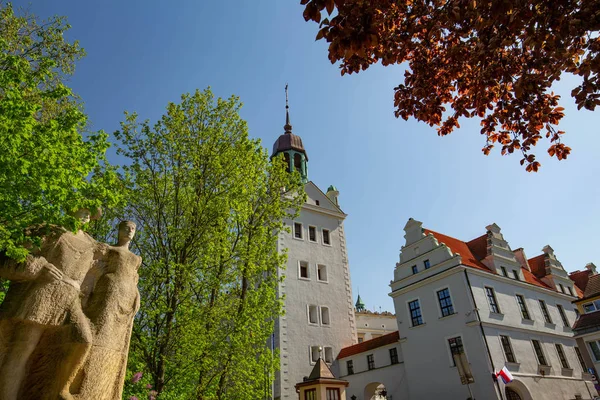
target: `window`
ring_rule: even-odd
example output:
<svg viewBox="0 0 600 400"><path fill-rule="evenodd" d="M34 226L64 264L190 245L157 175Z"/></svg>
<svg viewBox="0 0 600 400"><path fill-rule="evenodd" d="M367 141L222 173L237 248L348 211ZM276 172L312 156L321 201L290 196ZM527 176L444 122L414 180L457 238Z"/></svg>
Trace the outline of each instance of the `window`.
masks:
<svg viewBox="0 0 600 400"><path fill-rule="evenodd" d="M328 307L321 307L321 321L322 325L330 325L330 322L329 311Z"/></svg>
<svg viewBox="0 0 600 400"><path fill-rule="evenodd" d="M358 336L358 343L362 343L364 340L364 335L365 337L364 333L359 333Z"/></svg>
<svg viewBox="0 0 600 400"><path fill-rule="evenodd" d="M569 285L567 288L570 295L573 296L573 292L571 287Z"/></svg>
<svg viewBox="0 0 600 400"><path fill-rule="evenodd" d="M570 327L568 320L563 307L559 304L556 305L560 315L563 323L565 327Z"/></svg>
<svg viewBox="0 0 600 400"><path fill-rule="evenodd" d="M588 313L596 311L596 309L594 303L583 304L584 312L587 313Z"/></svg>
<svg viewBox="0 0 600 400"><path fill-rule="evenodd" d="M330 234L329 230L326 229L322 229L323 244L330 245Z"/></svg>
<svg viewBox="0 0 600 400"><path fill-rule="evenodd" d="M516 361L512 347L509 336L500 335L500 338L503 349L507 362L515 363Z"/></svg>
<svg viewBox="0 0 600 400"><path fill-rule="evenodd" d="M410 315L412 323L412 326L418 326L423 324L423 321L421 312L420 307L419 300L415 300L408 303Z"/></svg>
<svg viewBox="0 0 600 400"><path fill-rule="evenodd" d="M587 367L586 366L583 358L579 348L576 346L575 345L574 349L580 363L582 369L585 373L587 371Z"/></svg>
<svg viewBox="0 0 600 400"><path fill-rule="evenodd" d="M316 305L310 305L308 306L309 318L309 323L314 324L318 324L318 309Z"/></svg>
<svg viewBox="0 0 600 400"><path fill-rule="evenodd" d="M538 340L532 340L532 342L534 349L539 365L548 366L547 362L540 343Z"/></svg>
<svg viewBox="0 0 600 400"><path fill-rule="evenodd" d="M353 365L353 361L352 360L348 360L346 363L347 369L347 374L349 375L353 375L354 373Z"/></svg>
<svg viewBox="0 0 600 400"><path fill-rule="evenodd" d="M310 350L311 352L311 362L317 362L320 357L320 347L318 346L311 346Z"/></svg>
<svg viewBox="0 0 600 400"><path fill-rule="evenodd" d="M299 274L300 278L310 279L309 278L309 266L308 262L304 261L300 261L299 264Z"/></svg>
<svg viewBox="0 0 600 400"><path fill-rule="evenodd" d="M312 242L317 242L316 235L316 227L312 226L309 226L309 240Z"/></svg>
<svg viewBox="0 0 600 400"><path fill-rule="evenodd" d="M391 365L398 364L398 357L397 348L394 347L389 349L390 359Z"/></svg>
<svg viewBox="0 0 600 400"><path fill-rule="evenodd" d="M326 400L340 400L340 392L339 388L326 388Z"/></svg>
<svg viewBox="0 0 600 400"><path fill-rule="evenodd" d="M295 222L294 225L294 237L298 239L302 239L303 238L302 229L302 224L297 222Z"/></svg>
<svg viewBox="0 0 600 400"><path fill-rule="evenodd" d="M304 400L316 400L316 389L309 389L304 392Z"/></svg>
<svg viewBox="0 0 600 400"><path fill-rule="evenodd" d="M464 348L462 342L462 338L459 336L452 338L448 339L448 342L450 350L452 356L457 355L463 354L464 352ZM456 364L453 356L452 359L453 366L456 366Z"/></svg>
<svg viewBox="0 0 600 400"><path fill-rule="evenodd" d="M516 270L512 270L513 275L515 280L520 280L518 271Z"/></svg>
<svg viewBox="0 0 600 400"><path fill-rule="evenodd" d="M552 320L549 314L546 304L544 300L539 300L539 302L544 318L546 322L551 324L552 322Z"/></svg>
<svg viewBox="0 0 600 400"><path fill-rule="evenodd" d="M374 359L373 354L371 354L367 355L368 370L371 370L375 368L374 361Z"/></svg>
<svg viewBox="0 0 600 400"><path fill-rule="evenodd" d="M326 282L328 281L327 274L327 267L324 265L317 265L317 280L322 282Z"/></svg>
<svg viewBox="0 0 600 400"><path fill-rule="evenodd" d="M508 274L506 268L503 266L501 266L501 269L503 276L508 277Z"/></svg>
<svg viewBox="0 0 600 400"><path fill-rule="evenodd" d="M302 158L300 154L298 153L297 152L294 156L294 166L295 170L301 173L302 173Z"/></svg>
<svg viewBox="0 0 600 400"><path fill-rule="evenodd" d="M570 369L570 367L564 353L563 346L560 344L556 343L555 345L561 364L562 368L566 369Z"/></svg>
<svg viewBox="0 0 600 400"><path fill-rule="evenodd" d="M486 294L488 298L488 301L490 306L490 310L494 313L500 313L500 309L497 302L495 294L494 289L489 287L485 287Z"/></svg>
<svg viewBox="0 0 600 400"><path fill-rule="evenodd" d="M424 267L425 269L429 269L431 266L430 261L428 260L424 260Z"/></svg>
<svg viewBox="0 0 600 400"><path fill-rule="evenodd" d="M418 273L418 269L416 265L415 265L413 266L412 267L412 274L416 274Z"/></svg>
<svg viewBox="0 0 600 400"><path fill-rule="evenodd" d="M559 284L560 290L562 293L565 293L565 289L563 285L561 284Z"/></svg>
<svg viewBox="0 0 600 400"><path fill-rule="evenodd" d="M325 362L330 364L333 363L333 351L332 347L325 347L324 350L325 358Z"/></svg>
<svg viewBox="0 0 600 400"><path fill-rule="evenodd" d="M286 170L289 174L290 170L290 157L289 153L284 153L284 158L286 166Z"/></svg>
<svg viewBox="0 0 600 400"><path fill-rule="evenodd" d="M524 298L522 295L517 294L516 297L522 314L522 318L525 319L529 320L530 319L530 315Z"/></svg>
<svg viewBox="0 0 600 400"><path fill-rule="evenodd" d="M318 207L320 205L320 201L319 200L315 200L315 203Z"/></svg>
<svg viewBox="0 0 600 400"><path fill-rule="evenodd" d="M441 311L442 317L448 316L454 314L453 306L448 287L437 292L437 295Z"/></svg>
<svg viewBox="0 0 600 400"><path fill-rule="evenodd" d="M598 341L591 341L593 342L589 342L589 345L593 355L596 362L600 361L600 347Z"/></svg>

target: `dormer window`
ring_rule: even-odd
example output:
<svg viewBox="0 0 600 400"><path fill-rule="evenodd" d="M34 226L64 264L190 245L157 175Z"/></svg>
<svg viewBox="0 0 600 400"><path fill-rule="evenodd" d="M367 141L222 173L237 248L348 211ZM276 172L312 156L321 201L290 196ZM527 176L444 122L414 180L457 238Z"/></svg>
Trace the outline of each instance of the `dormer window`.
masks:
<svg viewBox="0 0 600 400"><path fill-rule="evenodd" d="M565 293L565 289L563 285L561 284L559 284L560 290L562 293Z"/></svg>
<svg viewBox="0 0 600 400"><path fill-rule="evenodd" d="M516 270L512 270L513 275L515 280L520 280L518 271Z"/></svg>
<svg viewBox="0 0 600 400"><path fill-rule="evenodd" d="M568 286L567 288L570 295L573 296L573 292L571 288L571 287Z"/></svg>

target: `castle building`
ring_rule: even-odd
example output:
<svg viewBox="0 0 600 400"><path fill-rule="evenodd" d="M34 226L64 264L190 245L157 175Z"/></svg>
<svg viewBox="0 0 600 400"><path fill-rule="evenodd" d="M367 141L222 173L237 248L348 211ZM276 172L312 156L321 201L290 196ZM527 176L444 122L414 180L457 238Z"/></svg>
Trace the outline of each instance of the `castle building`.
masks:
<svg viewBox="0 0 600 400"><path fill-rule="evenodd" d="M279 295L284 301L284 314L276 320L273 344L280 351L280 368L275 377L273 399L290 400L299 398L294 385L309 376L321 356L327 364L331 365L342 348L356 343L356 331L352 299L350 275L343 222L347 215L342 210L338 201L339 191L332 185L324 192L308 178L308 156L300 137L292 133L286 87L286 121L283 134L274 142L272 158L282 153L290 171L298 171L304 181L307 198L295 220L286 220L285 224L290 228L290 232L279 232L278 250L288 252L287 268L279 272L284 278L279 288Z"/></svg>

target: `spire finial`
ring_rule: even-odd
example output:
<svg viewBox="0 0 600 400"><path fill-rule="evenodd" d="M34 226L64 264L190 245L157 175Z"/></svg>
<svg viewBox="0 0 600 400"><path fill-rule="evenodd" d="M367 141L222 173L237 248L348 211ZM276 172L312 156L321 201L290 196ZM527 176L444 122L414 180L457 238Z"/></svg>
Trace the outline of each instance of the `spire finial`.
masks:
<svg viewBox="0 0 600 400"><path fill-rule="evenodd" d="M288 91L288 85L287 82L285 86L286 102L286 123L284 127L285 133L291 133L292 129L291 122L290 124L289 110Z"/></svg>

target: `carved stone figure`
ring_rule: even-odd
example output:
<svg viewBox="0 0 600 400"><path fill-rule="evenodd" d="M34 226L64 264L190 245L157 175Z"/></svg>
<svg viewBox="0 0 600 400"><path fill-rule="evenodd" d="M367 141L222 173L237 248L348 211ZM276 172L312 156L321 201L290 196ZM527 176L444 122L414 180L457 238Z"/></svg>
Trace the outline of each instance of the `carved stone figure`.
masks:
<svg viewBox="0 0 600 400"><path fill-rule="evenodd" d="M137 287L138 279L138 269L141 264L141 258L129 250L129 245L134 236L136 227L132 221L122 221L119 226L118 242L116 246L109 246L104 250L103 259L106 263L104 272L93 285L89 298L85 303L83 310L92 323L93 344L83 367L71 388L71 392L76 399L113 400L121 399L127 363L127 357L134 316L139 309L140 299Z"/></svg>
<svg viewBox="0 0 600 400"><path fill-rule="evenodd" d="M60 363L53 368L51 376L44 376L39 384L46 385L47 398L71 398L68 389L82 365L91 346L92 334L89 321L83 313L80 300L80 286L89 270L95 265L102 252L96 241L84 231L73 233L59 227L50 227L50 233L43 239L41 247L29 256L24 263L6 262L0 266L0 276L11 281L10 288L0 308L0 399L6 400L36 398L23 393L25 381L31 378L31 370L43 366L34 356L45 355L51 359L60 359ZM84 224L90 220L90 210L82 209L75 214ZM53 346L60 346L60 355ZM55 343L59 333L61 342Z"/></svg>

